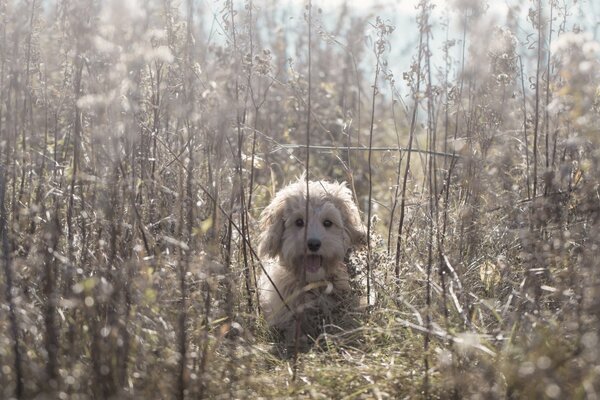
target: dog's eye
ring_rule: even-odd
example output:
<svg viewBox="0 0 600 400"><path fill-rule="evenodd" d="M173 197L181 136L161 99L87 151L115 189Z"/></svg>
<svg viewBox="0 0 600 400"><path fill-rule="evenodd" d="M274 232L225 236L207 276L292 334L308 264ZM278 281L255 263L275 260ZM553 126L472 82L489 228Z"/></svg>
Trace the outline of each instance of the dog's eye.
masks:
<svg viewBox="0 0 600 400"><path fill-rule="evenodd" d="M296 226L298 227L302 227L304 226L304 222L302 218L298 218L295 222Z"/></svg>
<svg viewBox="0 0 600 400"><path fill-rule="evenodd" d="M328 220L324 220L323 222L323 226L327 228L331 227L333 225L332 221Z"/></svg>

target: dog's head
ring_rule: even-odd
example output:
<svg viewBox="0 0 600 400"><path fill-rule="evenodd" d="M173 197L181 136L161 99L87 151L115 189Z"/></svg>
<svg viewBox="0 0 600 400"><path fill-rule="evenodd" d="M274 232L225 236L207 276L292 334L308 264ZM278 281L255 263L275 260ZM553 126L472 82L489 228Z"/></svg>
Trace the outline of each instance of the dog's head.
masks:
<svg viewBox="0 0 600 400"><path fill-rule="evenodd" d="M307 280L324 279L328 268L332 268L342 261L349 248L366 242L365 228L361 221L359 211L352 198L351 192L344 183L317 181L309 181L309 193L308 216L306 214L306 182L301 180L280 190L261 215L261 226L262 232L260 236L259 253L264 256L279 257L281 264L287 268L291 268L297 273L306 272Z"/></svg>

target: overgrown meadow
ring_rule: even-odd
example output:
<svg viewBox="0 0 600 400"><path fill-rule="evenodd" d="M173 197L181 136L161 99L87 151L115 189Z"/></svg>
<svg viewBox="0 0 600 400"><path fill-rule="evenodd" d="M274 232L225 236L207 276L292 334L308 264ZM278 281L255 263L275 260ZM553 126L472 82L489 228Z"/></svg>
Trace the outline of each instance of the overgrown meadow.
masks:
<svg viewBox="0 0 600 400"><path fill-rule="evenodd" d="M508 1L498 10L494 2L471 0L368 3L348 1L334 7L323 2L151 0L1 0L0 13L0 398L12 399L373 398L597 399L600 395L600 46L597 26L582 22L600 11L594 1L556 0ZM282 357L262 317L256 293L256 278L263 272L257 252L258 216L277 190L306 172L309 178L346 181L354 193L370 237L369 245L351 252L348 263L365 304L359 328L346 332L326 325L313 351Z"/></svg>

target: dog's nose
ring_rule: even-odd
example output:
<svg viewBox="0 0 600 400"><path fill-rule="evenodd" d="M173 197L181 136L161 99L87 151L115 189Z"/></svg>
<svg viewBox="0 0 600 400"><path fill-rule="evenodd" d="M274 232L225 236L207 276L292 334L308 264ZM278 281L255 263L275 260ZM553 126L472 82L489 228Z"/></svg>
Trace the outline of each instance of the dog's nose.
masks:
<svg viewBox="0 0 600 400"><path fill-rule="evenodd" d="M307 243L309 250L313 251L314 252L318 251L321 245L321 241L320 240L315 238L310 238L312 239L308 239Z"/></svg>

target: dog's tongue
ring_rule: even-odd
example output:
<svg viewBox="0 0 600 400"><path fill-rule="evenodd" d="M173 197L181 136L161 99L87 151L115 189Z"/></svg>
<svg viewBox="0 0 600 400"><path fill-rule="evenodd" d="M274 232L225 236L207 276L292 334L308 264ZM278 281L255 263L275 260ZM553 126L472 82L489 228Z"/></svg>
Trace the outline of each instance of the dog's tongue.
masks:
<svg viewBox="0 0 600 400"><path fill-rule="evenodd" d="M306 263L305 263L307 271L314 273L318 271L321 266L321 257L317 255L308 255L306 259Z"/></svg>

